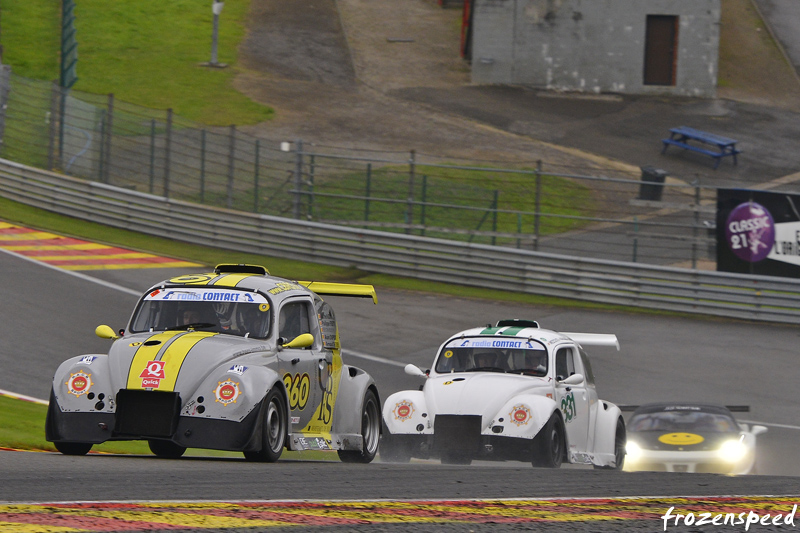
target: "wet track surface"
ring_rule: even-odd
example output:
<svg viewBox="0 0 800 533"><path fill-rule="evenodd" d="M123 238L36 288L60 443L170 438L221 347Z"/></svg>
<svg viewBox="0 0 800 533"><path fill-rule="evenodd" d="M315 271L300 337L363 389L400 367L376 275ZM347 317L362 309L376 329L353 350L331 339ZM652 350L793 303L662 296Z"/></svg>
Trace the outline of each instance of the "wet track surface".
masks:
<svg viewBox="0 0 800 533"><path fill-rule="evenodd" d="M419 380L403 374L401 365L410 362L427 368L440 342L453 331L510 317L532 318L553 329L618 334L623 350L595 349L591 354L600 398L621 404L680 399L752 406L746 418L769 425L769 432L759 437L758 476L734 477L699 474L617 473L572 466L553 471L532 468L526 463L475 463L471 466L446 466L436 463L350 465L338 462L282 460L276 464L253 464L238 458L193 458L161 460L150 457L103 456L69 457L48 453L0 452L0 468L5 482L0 485L0 501L12 502L177 500L181 501L306 500L432 500L662 497L640 508L650 513L609 525L606 518L576 519L576 512L535 523L535 530L642 531L662 530L650 515L666 503L665 496L800 495L796 413L799 401L790 393L795 382L792 371L799 336L796 328L749 323L581 310L484 301L378 289L379 303L376 307L366 300L330 299L337 312L345 360L373 374L383 399L396 390L419 387ZM0 326L0 359L6 371L0 377L0 388L46 399L57 363L75 354L107 351L108 343L92 335L99 322L123 328L139 292L155 282L186 271L166 269L96 271L90 277L104 280L104 285L7 254L0 254L0 266L6 274L6 296L1 303L6 320ZM529 522L460 522L450 517L434 526L418 517L408 523L358 522L370 531L461 530L534 529ZM214 531L208 522L197 530ZM764 366L781 370L764 374ZM334 509L323 516L339 516Z"/></svg>

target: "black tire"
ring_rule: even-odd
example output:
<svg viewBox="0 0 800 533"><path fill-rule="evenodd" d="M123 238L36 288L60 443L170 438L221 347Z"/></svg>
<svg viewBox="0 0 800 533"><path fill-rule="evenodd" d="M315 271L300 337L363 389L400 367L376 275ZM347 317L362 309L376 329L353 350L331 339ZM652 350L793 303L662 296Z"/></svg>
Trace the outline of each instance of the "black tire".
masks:
<svg viewBox="0 0 800 533"><path fill-rule="evenodd" d="M403 439L396 435L392 435L388 430L384 424L380 444L380 450L379 452L381 461L387 463L408 463L412 456L411 444Z"/></svg>
<svg viewBox="0 0 800 533"><path fill-rule="evenodd" d="M86 455L92 448L93 444L89 443L71 442L57 442L59 441L53 443L56 449L61 453L65 455L78 456Z"/></svg>
<svg viewBox="0 0 800 533"><path fill-rule="evenodd" d="M369 463L373 461L378 451L380 441L381 419L379 404L376 394L370 389L365 393L362 409L361 425L362 447L361 451L349 450L338 450L338 456L342 462L355 463Z"/></svg>
<svg viewBox="0 0 800 533"><path fill-rule="evenodd" d="M470 465L472 461L472 457L465 452L451 451L442 452L440 459L442 464L453 465Z"/></svg>
<svg viewBox="0 0 800 533"><path fill-rule="evenodd" d="M148 444L151 452L160 458L171 459L176 459L181 457L185 452L187 448L179 445L171 441L152 439L154 440L148 440Z"/></svg>
<svg viewBox="0 0 800 533"><path fill-rule="evenodd" d="M614 446L615 462L614 466L594 466L595 469L612 470L620 471L623 469L626 452L626 431L623 419L620 417L617 421L615 435L615 442Z"/></svg>
<svg viewBox="0 0 800 533"><path fill-rule="evenodd" d="M531 464L535 467L554 468L560 468L563 460L565 449L565 433L564 424L561 418L557 413L553 413L548 421L542 429L533 440L533 452L531 460Z"/></svg>
<svg viewBox="0 0 800 533"><path fill-rule="evenodd" d="M280 390L273 388L267 395L264 400L261 441L261 450L256 452L244 452L244 456L248 461L265 462L276 462L281 455L286 443L288 423L286 403L283 395Z"/></svg>

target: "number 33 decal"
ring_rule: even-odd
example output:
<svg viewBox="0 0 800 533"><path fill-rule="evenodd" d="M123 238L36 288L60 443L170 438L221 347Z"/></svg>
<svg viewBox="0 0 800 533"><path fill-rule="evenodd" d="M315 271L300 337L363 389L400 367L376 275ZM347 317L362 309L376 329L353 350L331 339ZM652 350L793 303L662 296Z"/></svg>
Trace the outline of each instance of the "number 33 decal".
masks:
<svg viewBox="0 0 800 533"><path fill-rule="evenodd" d="M570 422L577 416L576 405L574 397L574 393L569 393L562 398L561 403L561 409L564 416L566 422Z"/></svg>

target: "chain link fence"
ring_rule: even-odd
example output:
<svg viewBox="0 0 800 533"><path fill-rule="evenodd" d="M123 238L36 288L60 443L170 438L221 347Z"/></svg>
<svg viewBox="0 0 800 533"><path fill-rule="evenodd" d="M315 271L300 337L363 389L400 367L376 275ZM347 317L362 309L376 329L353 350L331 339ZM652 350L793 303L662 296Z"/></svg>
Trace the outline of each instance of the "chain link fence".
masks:
<svg viewBox="0 0 800 533"><path fill-rule="evenodd" d="M369 229L603 259L697 268L714 261L714 226L716 189L668 179L641 181L653 172L596 171L563 167L534 160L525 162L469 161L416 152L383 152L314 145L297 140L257 138L234 127L208 127L176 116L169 110L157 110L118 101L113 97L63 90L56 84L14 76L5 66L0 81L0 96L4 101L1 129L0 157L84 179L180 200L262 214Z"/></svg>

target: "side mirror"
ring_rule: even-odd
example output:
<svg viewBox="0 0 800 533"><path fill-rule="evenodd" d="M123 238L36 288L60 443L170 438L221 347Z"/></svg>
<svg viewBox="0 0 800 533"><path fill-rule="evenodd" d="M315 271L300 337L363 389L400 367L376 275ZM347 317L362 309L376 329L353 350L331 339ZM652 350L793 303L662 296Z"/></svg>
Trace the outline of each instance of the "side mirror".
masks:
<svg viewBox="0 0 800 533"><path fill-rule="evenodd" d="M110 326L106 325L100 325L95 329L95 334L100 338L116 340L116 339L120 338L113 330Z"/></svg>
<svg viewBox="0 0 800 533"><path fill-rule="evenodd" d="M584 375L577 373L571 375L559 382L562 384L567 385L578 385L584 383Z"/></svg>
<svg viewBox="0 0 800 533"><path fill-rule="evenodd" d="M429 376L418 367L412 364L405 365L404 371L407 375L411 375L411 376L427 378Z"/></svg>
<svg viewBox="0 0 800 533"><path fill-rule="evenodd" d="M287 343L280 346L283 348L304 348L312 346L314 342L314 337L309 333L305 333L296 337Z"/></svg>
<svg viewBox="0 0 800 533"><path fill-rule="evenodd" d="M766 427L762 425L754 425L750 430L753 436L756 436L767 432L768 431L767 427Z"/></svg>

